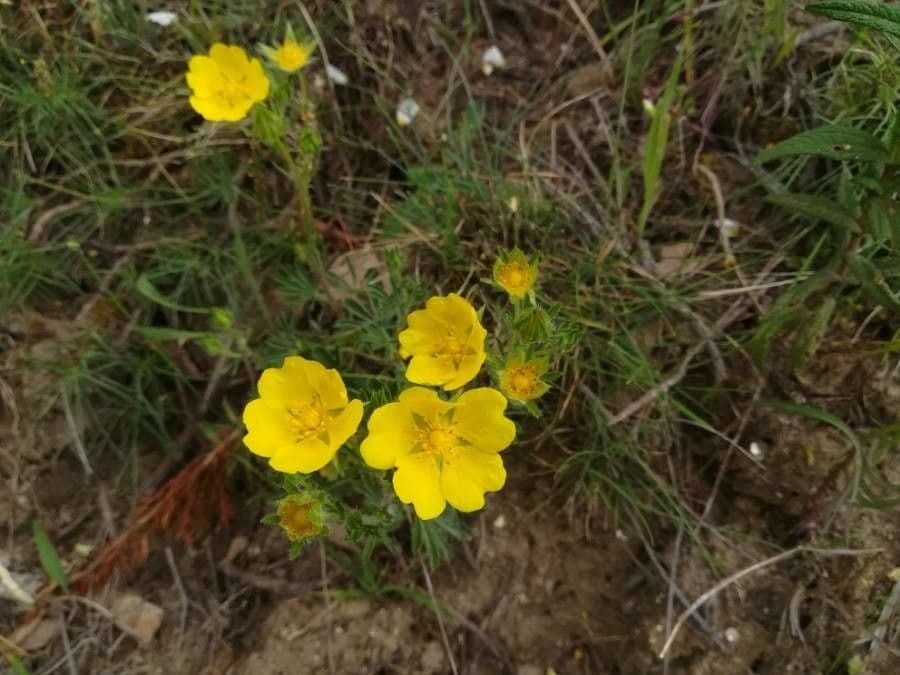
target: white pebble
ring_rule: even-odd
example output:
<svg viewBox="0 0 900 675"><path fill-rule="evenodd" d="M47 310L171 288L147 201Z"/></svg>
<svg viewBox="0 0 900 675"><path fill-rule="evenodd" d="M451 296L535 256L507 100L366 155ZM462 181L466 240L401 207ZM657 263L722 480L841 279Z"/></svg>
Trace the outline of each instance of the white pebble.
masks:
<svg viewBox="0 0 900 675"><path fill-rule="evenodd" d="M725 630L724 636L727 642L732 643L732 644L737 642L739 638L739 634L737 629L733 627L730 627Z"/></svg>
<svg viewBox="0 0 900 675"><path fill-rule="evenodd" d="M725 237L729 239L736 237L740 231L740 224L734 220L729 218L725 218L716 222Z"/></svg>
<svg viewBox="0 0 900 675"><path fill-rule="evenodd" d="M146 20L166 28L178 19L178 15L174 12L162 10L150 12L146 15Z"/></svg>
<svg viewBox="0 0 900 675"><path fill-rule="evenodd" d="M492 45L486 49L482 57L482 70L485 75L491 75L494 70L505 68L506 64L505 58L501 50L496 45Z"/></svg>
<svg viewBox="0 0 900 675"><path fill-rule="evenodd" d="M755 458L762 458L763 454L763 451L761 447L756 441L750 443L749 450L750 454Z"/></svg>
<svg viewBox="0 0 900 675"><path fill-rule="evenodd" d="M348 84L349 80L348 76L342 71L336 67L330 64L326 65L326 73L328 77L333 83L343 86Z"/></svg>
<svg viewBox="0 0 900 675"><path fill-rule="evenodd" d="M409 97L400 101L396 111L395 118L398 125L402 127L409 125L419 113L421 109L417 102Z"/></svg>
<svg viewBox="0 0 900 675"><path fill-rule="evenodd" d="M493 527L497 529L503 529L506 525L506 520L505 516L501 514L493 522Z"/></svg>

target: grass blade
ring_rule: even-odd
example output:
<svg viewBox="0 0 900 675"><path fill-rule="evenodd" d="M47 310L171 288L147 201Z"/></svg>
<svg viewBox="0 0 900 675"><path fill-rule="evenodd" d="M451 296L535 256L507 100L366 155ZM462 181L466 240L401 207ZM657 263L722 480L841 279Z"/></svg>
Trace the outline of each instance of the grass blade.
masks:
<svg viewBox="0 0 900 675"><path fill-rule="evenodd" d="M32 522L33 537L39 556L42 566L52 581L69 593L69 584L63 566L55 548L42 527L36 520Z"/></svg>

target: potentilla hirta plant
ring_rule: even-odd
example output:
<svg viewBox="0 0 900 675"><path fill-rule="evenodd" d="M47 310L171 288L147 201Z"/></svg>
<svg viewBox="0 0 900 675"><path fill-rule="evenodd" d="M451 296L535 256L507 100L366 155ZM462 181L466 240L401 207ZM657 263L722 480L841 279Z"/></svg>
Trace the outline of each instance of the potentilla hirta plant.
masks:
<svg viewBox="0 0 900 675"><path fill-rule="evenodd" d="M188 62L186 82L191 92L188 100L192 108L208 122L238 124L247 135L271 149L279 158L294 185L298 204L298 217L303 235L310 239L315 231L310 192L310 185L322 144L316 121L315 104L310 98L303 71L310 62L314 49L314 43L298 41L292 28L288 25L283 39L277 46L259 45L259 52L265 56L268 67L259 59L249 55L242 46L214 43L207 53L193 56Z"/></svg>
<svg viewBox="0 0 900 675"><path fill-rule="evenodd" d="M463 514L480 510L506 484L509 451L518 434L514 418L519 411L540 415L539 402L551 389L555 360L578 339L573 331L557 324L558 309L539 305L537 262L517 249L499 254L490 284L502 292L490 314L492 332L485 327L485 311L460 294L435 295L409 313L397 337L397 357L406 363L404 376L411 386L400 387L395 398L366 404L348 392L342 375L321 363L296 355L287 356L280 367L263 370L257 385L259 396L244 407L245 446L283 476L284 495L265 521L280 527L296 552L302 544L333 529L354 536L383 539L386 531L402 523L403 505L410 505L409 516L426 523L454 510Z"/></svg>

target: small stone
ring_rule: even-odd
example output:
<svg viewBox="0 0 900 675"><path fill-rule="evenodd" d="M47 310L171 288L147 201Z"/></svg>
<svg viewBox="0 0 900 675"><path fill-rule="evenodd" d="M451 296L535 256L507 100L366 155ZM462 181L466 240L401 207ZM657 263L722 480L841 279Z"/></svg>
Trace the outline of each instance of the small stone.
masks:
<svg viewBox="0 0 900 675"><path fill-rule="evenodd" d="M725 630L724 635L726 641L732 644L736 643L739 638L739 634L737 629L733 627L730 627Z"/></svg>
<svg viewBox="0 0 900 675"><path fill-rule="evenodd" d="M489 77L495 69L503 69L506 65L506 60L501 50L496 45L492 45L484 51L482 58L482 72Z"/></svg>
<svg viewBox="0 0 900 675"><path fill-rule="evenodd" d="M161 10L149 12L146 16L147 21L151 22L163 27L166 27L177 21L178 16L175 12Z"/></svg>
<svg viewBox="0 0 900 675"><path fill-rule="evenodd" d="M403 127L408 126L414 120L421 110L419 104L411 98L407 98L400 101L397 107L395 118L398 126Z"/></svg>
<svg viewBox="0 0 900 675"><path fill-rule="evenodd" d="M502 529L507 525L506 517L501 513L493 522L493 527L497 529Z"/></svg>
<svg viewBox="0 0 900 675"><path fill-rule="evenodd" d="M40 619L20 626L14 631L10 637L11 641L23 649L30 652L42 649L59 633L59 627L56 621L49 619Z"/></svg>
<svg viewBox="0 0 900 675"><path fill-rule="evenodd" d="M342 71L336 67L330 64L326 65L326 73L328 77L334 84L343 86L348 84L349 80L348 76Z"/></svg>
<svg viewBox="0 0 900 675"><path fill-rule="evenodd" d="M164 611L161 607L146 601L135 593L122 593L114 599L111 608L111 612L117 624L131 634L144 646L149 644L163 621Z"/></svg>

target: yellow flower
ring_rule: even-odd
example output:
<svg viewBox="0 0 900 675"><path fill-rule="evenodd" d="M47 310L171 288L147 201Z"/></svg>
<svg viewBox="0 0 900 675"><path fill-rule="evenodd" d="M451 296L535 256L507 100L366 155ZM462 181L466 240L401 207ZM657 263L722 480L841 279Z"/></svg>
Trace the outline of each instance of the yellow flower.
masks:
<svg viewBox="0 0 900 675"><path fill-rule="evenodd" d="M549 385L542 381L541 376L547 371L547 363L543 360L525 360L520 357L512 357L499 373L500 390L511 400L524 402L538 398L548 390Z"/></svg>
<svg viewBox="0 0 900 675"><path fill-rule="evenodd" d="M296 356L286 357L281 367L265 369L258 382L260 398L249 402L243 411L243 421L249 433L243 439L248 449L255 454L269 458L271 468L286 473L311 473L320 469L333 459L338 449L356 432L363 414L363 403L359 400L349 401L344 383L337 371L325 368L322 364Z"/></svg>
<svg viewBox="0 0 900 675"><path fill-rule="evenodd" d="M258 59L249 59L243 48L217 43L209 49L209 55L196 55L190 58L186 80L193 93L189 100L194 110L209 121L237 121L243 119L254 104L265 99L269 91L269 82Z"/></svg>
<svg viewBox="0 0 900 675"><path fill-rule="evenodd" d="M315 48L314 43L302 44L292 38L289 37L273 52L272 57L276 65L282 70L289 73L295 72L303 67L308 61L310 56Z"/></svg>
<svg viewBox="0 0 900 675"><path fill-rule="evenodd" d="M507 402L501 393L491 388L478 388L465 392L454 402L443 401L434 391L420 387L412 387L402 392L397 401L378 408L367 423L369 433L359 449L367 464L377 469L396 469L393 478L394 489L402 503L413 504L418 517L424 520L435 518L442 513L447 502L460 511L469 512L484 508L484 493L500 490L505 483L506 473L499 452L509 446L515 437L515 426L504 414Z"/></svg>
<svg viewBox="0 0 900 675"><path fill-rule="evenodd" d="M512 298L521 299L532 291L537 278L537 265L531 263L520 249L514 248L508 255L502 256L496 260L493 269L493 276L494 282L504 289Z"/></svg>
<svg viewBox="0 0 900 675"><path fill-rule="evenodd" d="M322 505L320 501L308 494L292 494L280 500L277 507L277 520L286 536L293 542L301 542L315 537L327 531L322 521Z"/></svg>
<svg viewBox="0 0 900 675"><path fill-rule="evenodd" d="M449 391L461 387L476 376L485 360L484 344L486 333L475 310L469 302L458 295L452 293L447 296L436 296L429 299L424 310L418 310L410 313L407 320L409 327L399 334L400 354L404 359L412 357L406 372L407 379L414 383L443 387Z"/></svg>

